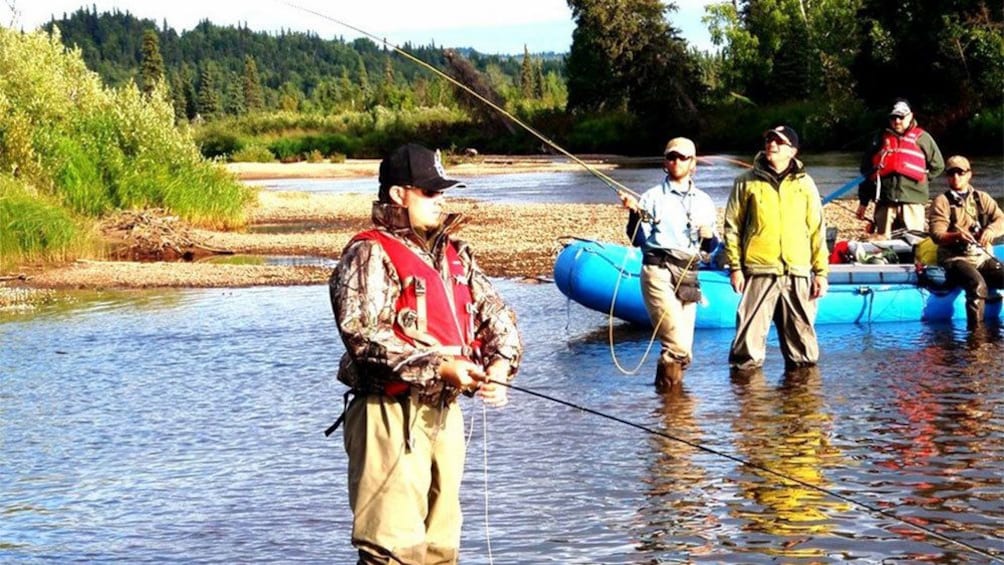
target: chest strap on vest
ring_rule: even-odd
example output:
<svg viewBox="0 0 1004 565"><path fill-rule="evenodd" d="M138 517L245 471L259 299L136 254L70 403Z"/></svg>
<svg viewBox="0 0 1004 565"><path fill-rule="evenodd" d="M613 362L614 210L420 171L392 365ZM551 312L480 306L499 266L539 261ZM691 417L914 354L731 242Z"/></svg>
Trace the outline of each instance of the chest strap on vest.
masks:
<svg viewBox="0 0 1004 565"><path fill-rule="evenodd" d="M387 394L400 403L402 411L404 426L403 432L404 436L406 452L411 452L413 447L413 443L411 435L410 400L410 387L407 383L401 382L390 383L403 385L403 391L394 395ZM324 432L325 437L329 437L342 425L346 418L346 414L350 396L354 396L353 401L360 397L355 391L350 389L343 394L343 408L342 412L336 420Z"/></svg>
<svg viewBox="0 0 1004 565"><path fill-rule="evenodd" d="M324 436L328 437L344 422L346 415L349 397L354 394L354 391L350 389L343 394L343 409L341 413L334 423L329 426L324 432Z"/></svg>
<svg viewBox="0 0 1004 565"><path fill-rule="evenodd" d="M424 334L428 332L428 320L426 296L427 292L426 283L425 279L418 277L414 277L409 280L413 284L416 300L416 311L418 320L418 331Z"/></svg>

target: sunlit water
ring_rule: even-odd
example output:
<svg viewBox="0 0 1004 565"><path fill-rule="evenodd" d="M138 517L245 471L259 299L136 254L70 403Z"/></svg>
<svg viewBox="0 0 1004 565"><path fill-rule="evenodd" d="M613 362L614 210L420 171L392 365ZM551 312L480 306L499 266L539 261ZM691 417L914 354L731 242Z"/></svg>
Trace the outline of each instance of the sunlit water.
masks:
<svg viewBox="0 0 1004 565"><path fill-rule="evenodd" d="M339 433L327 440L321 432L341 411L343 389L333 378L342 348L334 328L325 285L308 287L106 293L29 314L5 314L0 322L0 562L218 562L352 563L345 474L346 460ZM606 317L567 303L554 286L501 280L498 287L518 311L527 350L517 384L776 471L921 524L983 550L1004 552L1004 365L1001 328L970 337L961 325L895 324L819 327L823 356L819 373L785 378L774 339L764 374L744 380L730 378L725 362L731 331L700 331L684 394L662 400L651 387L654 359L647 359L636 376L621 375L610 358ZM515 390L508 407L485 413L477 402L463 399L468 426L474 422L463 495L464 521L463 563L734 563L907 562L982 563L988 560L961 547L920 534L902 523L716 454ZM647 332L616 326L616 354L621 365L635 366L649 341Z"/></svg>
<svg viewBox="0 0 1004 565"><path fill-rule="evenodd" d="M472 176L463 178L469 188L456 190L451 195L501 203L617 203L618 199L611 188L585 170L570 172L522 173ZM695 177L696 185L710 194L717 205L723 206L727 200L734 178L745 169L740 163L749 163L753 155L712 155L701 158ZM804 162L823 196L846 185L858 176L859 155L846 153L805 154ZM288 179L255 181L251 184L275 190L290 190L327 193L375 193L377 184L375 178L354 178L350 179ZM973 185L989 192L999 199L1004 197L1004 157L982 157L972 159L974 172ZM659 168L621 168L602 172L635 192L640 193L663 180L664 174ZM948 188L943 176L932 182L932 196ZM856 194L856 186L843 193L842 198L852 200L842 204L853 207Z"/></svg>
<svg viewBox="0 0 1004 565"><path fill-rule="evenodd" d="M700 331L684 394L662 399L651 390L652 358L634 376L619 373L609 352L606 317L567 303L554 286L501 281L498 286L519 311L527 352L517 385L670 435L674 440L515 390L508 408L484 412L476 401L462 401L472 433L463 498L465 517L463 563L811 563L840 561L982 563L986 558L854 504L860 503L918 523L982 550L1004 552L1004 358L1000 327L973 337L960 326L905 324L819 327L823 356L819 374L784 378L775 339L765 373L747 380L731 379L725 364L731 331ZM90 294L35 313L0 315L0 562L353 562L341 437L325 439L321 432L341 411L343 389L333 378L342 349L331 318L326 286ZM585 172L508 174L472 177L464 196L498 202L615 202L610 190ZM857 175L855 155L830 154L805 158L824 195ZM721 206L740 167L720 158L701 165L696 180ZM277 191L370 192L374 179L264 181ZM617 362L634 368L649 342L647 332L616 326ZM976 160L976 184L1001 197L1004 160ZM620 169L610 175L638 192L662 180L659 169ZM848 497L833 497L725 457L735 457ZM316 257L269 257L269 264L319 264Z"/></svg>

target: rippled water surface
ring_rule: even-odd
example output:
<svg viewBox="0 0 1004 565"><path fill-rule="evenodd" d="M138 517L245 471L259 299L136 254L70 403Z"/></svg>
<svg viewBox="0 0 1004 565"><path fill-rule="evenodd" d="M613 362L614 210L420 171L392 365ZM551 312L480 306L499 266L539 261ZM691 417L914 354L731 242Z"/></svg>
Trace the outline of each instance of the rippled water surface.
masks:
<svg viewBox="0 0 1004 565"><path fill-rule="evenodd" d="M609 187L584 169L580 171L563 172L495 174L463 177L469 188L455 191L452 195L502 203L616 203L617 199ZM710 155L701 157L695 177L696 185L708 193L720 207L726 203L734 178L745 169L741 164L751 162L751 153L747 155ZM802 157L823 196L842 187L857 177L860 155L832 152L819 154L808 153ZM346 179L289 179L254 181L254 185L277 190L335 193L376 193L376 180L372 178ZM1004 157L981 157L972 159L975 175L972 182L978 188L989 192L999 199L1004 198ZM640 193L664 180L664 173L658 168L622 168L603 172L628 188ZM942 176L932 183L932 196L948 188ZM843 193L843 198L856 199L856 187Z"/></svg>
<svg viewBox="0 0 1004 565"><path fill-rule="evenodd" d="M620 374L610 358L605 317L568 304L553 285L499 281L500 289L520 314L527 350L518 385L668 434L684 443L514 390L508 408L484 411L466 398L463 405L472 432L464 490L463 563L753 563L888 562L984 563L987 558L915 531L903 523L811 489L813 484L927 527L986 551L1004 552L1004 363L1000 328L969 337L963 327L904 324L819 327L824 356L819 373L783 376L775 340L765 373L745 379L730 379L725 362L731 331L701 331L683 395L660 399L651 388L652 358L633 377ZM101 294L35 314L3 315L0 325L0 562L352 562L345 477L346 461L339 437L325 439L321 431L340 413L342 388L333 378L342 349L331 318L326 286ZM642 357L648 333L616 326L617 360L630 368ZM696 447L714 450L801 480L797 484Z"/></svg>

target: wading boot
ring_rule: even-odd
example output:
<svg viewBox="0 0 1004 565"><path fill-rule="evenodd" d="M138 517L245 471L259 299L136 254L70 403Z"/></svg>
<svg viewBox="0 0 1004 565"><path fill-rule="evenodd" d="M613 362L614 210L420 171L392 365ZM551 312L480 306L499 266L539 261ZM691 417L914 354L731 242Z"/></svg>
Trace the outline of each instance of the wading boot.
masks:
<svg viewBox="0 0 1004 565"><path fill-rule="evenodd" d="M973 329L981 327L984 321L984 313L985 301L981 298L974 299L966 299L966 307L967 325L968 329Z"/></svg>
<svg viewBox="0 0 1004 565"><path fill-rule="evenodd" d="M674 362L665 362L658 365L654 384L657 392L662 393L666 393L678 389L682 386L683 374L682 366L678 363Z"/></svg>

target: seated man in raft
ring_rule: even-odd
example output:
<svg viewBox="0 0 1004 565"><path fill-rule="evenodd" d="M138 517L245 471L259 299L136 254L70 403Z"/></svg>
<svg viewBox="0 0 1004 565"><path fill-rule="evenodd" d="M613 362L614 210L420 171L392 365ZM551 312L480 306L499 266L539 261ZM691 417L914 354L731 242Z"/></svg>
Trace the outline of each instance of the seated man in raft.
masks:
<svg viewBox="0 0 1004 565"><path fill-rule="evenodd" d="M967 324L971 329L983 324L985 302L989 295L989 288L1004 289L1004 267L992 254L992 240L1004 233L1004 214L992 196L983 191L976 190L970 183L973 173L969 160L963 156L956 155L948 158L946 172L949 189L932 201L928 214L931 237L938 246L938 262L944 267L947 280L965 289Z"/></svg>

